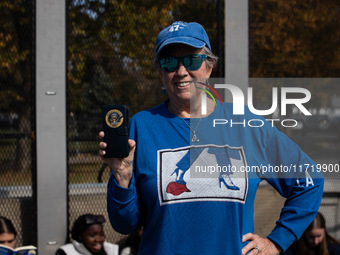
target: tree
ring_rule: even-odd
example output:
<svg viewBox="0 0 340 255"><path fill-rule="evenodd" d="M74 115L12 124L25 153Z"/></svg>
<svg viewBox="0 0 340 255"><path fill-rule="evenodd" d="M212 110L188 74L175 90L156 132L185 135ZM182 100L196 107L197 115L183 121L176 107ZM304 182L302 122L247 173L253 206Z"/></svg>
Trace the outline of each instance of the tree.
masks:
<svg viewBox="0 0 340 255"><path fill-rule="evenodd" d="M84 100L75 100L86 93L85 84L90 84L94 74L91 70L92 65L101 66L104 73L108 74L108 80L110 84L103 93L109 93L112 98L111 102L125 103L129 106L133 113L155 105L164 100L166 97L159 96L161 89L160 81L153 67L153 60L155 53L155 41L159 32L175 20L194 21L202 23L210 34L213 42L215 38L217 23L215 15L211 15L211 11L216 12L216 5L209 1L188 1L176 0L160 1L152 0L124 1L91 1L87 0L81 1L75 0L70 2L69 8L68 53L69 51L68 72L70 110L76 112L84 105Z"/></svg>
<svg viewBox="0 0 340 255"><path fill-rule="evenodd" d="M152 92L156 89L161 91L160 83L153 67L154 48L156 37L159 31L168 24L171 17L170 11L177 1L169 1L165 3L154 1L71 1L69 7L68 52L68 94L69 110L75 113L78 122L82 120L83 112L88 110L90 105L97 104L97 114L102 104L114 104L119 103L128 105L132 114L142 109L160 102L160 97ZM96 95L97 99L91 103L90 95ZM96 124L97 128L101 125Z"/></svg>
<svg viewBox="0 0 340 255"><path fill-rule="evenodd" d="M299 0L280 1L276 0L253 0L249 2L249 37L250 61L249 65L250 77L257 78L271 77L272 78L295 77L340 77L340 6L339 1L333 0L320 1L316 0L309 0L305 1ZM317 83L307 86L313 96L311 102L314 106L318 107L327 106L333 93L339 90L335 84L329 85Z"/></svg>
<svg viewBox="0 0 340 255"><path fill-rule="evenodd" d="M33 133L31 120L32 100L32 73L34 72L32 61L33 37L31 32L33 23L32 7L32 2L27 0L17 0L13 1L5 0L0 2L0 112L13 112L18 114L19 118L18 137L16 145L16 158L14 162L16 163L15 170L29 170L31 161L31 145L30 141Z"/></svg>

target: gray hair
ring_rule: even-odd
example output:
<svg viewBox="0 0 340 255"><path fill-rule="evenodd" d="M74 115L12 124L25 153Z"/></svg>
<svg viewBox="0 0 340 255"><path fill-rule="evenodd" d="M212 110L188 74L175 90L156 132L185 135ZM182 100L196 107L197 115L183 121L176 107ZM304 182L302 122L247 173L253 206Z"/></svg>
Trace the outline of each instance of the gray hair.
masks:
<svg viewBox="0 0 340 255"><path fill-rule="evenodd" d="M212 52L207 46L204 46L202 50L203 51L202 53L206 55L207 55L208 58L207 58L206 62L208 66L213 68L217 66L218 61L218 57L214 54Z"/></svg>

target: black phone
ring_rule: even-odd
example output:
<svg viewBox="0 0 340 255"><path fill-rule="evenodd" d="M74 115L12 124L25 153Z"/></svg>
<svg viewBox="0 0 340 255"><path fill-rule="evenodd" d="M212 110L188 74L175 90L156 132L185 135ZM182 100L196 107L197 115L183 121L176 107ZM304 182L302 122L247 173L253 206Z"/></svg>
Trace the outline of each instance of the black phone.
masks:
<svg viewBox="0 0 340 255"><path fill-rule="evenodd" d="M110 158L123 158L129 156L129 147L128 143L129 133L129 111L127 105L102 105L103 130L105 134L104 141L107 145L106 150L105 148L106 153L103 157Z"/></svg>

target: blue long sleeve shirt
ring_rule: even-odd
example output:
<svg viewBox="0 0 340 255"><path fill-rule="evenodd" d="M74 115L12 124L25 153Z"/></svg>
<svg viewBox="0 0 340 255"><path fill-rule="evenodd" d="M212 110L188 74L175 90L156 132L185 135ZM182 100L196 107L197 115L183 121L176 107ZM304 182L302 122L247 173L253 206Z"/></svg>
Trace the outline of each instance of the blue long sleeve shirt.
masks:
<svg viewBox="0 0 340 255"><path fill-rule="evenodd" d="M112 174L108 183L107 204L110 221L114 229L123 234L131 233L142 225L144 229L139 254L224 254L239 255L244 244L242 240L242 235L254 231L253 219L255 194L260 182L265 179L283 196L287 199L275 227L267 237L285 250L291 243L299 238L315 216L321 201L323 190L323 177L317 170L314 162L292 141L263 118L246 111L245 115L236 116L232 114L232 106L226 103L216 107L215 111L207 117L200 119L182 119L170 113L164 103L155 108L137 113L130 121L130 138L136 141L133 175L129 188L119 187ZM190 142L192 134L187 124L196 132L199 142ZM225 123L216 125L218 119Z"/></svg>

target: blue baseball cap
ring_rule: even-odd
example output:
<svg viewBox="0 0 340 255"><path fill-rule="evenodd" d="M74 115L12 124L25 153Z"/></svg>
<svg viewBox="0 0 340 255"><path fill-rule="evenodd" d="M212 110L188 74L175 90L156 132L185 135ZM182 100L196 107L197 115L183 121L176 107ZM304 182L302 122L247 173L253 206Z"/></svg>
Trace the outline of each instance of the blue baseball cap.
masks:
<svg viewBox="0 0 340 255"><path fill-rule="evenodd" d="M171 25L162 30L159 34L156 40L156 56L158 56L162 49L169 44L173 44L177 43L184 44L191 46L195 48L202 48L206 45L211 51L211 47L208 36L203 26L195 22L188 23L184 22L176 21Z"/></svg>

